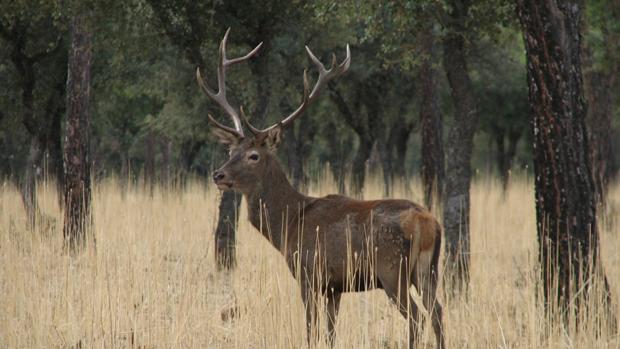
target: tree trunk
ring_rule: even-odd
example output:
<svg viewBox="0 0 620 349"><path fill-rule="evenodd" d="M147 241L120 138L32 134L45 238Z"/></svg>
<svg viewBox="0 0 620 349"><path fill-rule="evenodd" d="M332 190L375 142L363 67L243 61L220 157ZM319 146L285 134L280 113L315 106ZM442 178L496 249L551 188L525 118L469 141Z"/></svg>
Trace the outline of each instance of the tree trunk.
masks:
<svg viewBox="0 0 620 349"><path fill-rule="evenodd" d="M92 54L91 33L85 19L81 14L71 20L70 30L71 38L71 46L69 56L67 84L67 115L64 154L66 186L65 191L65 209L63 234L65 239L66 246L72 250L78 249L84 246L87 236L87 232L91 232L91 197L89 151L89 114L91 83L91 68Z"/></svg>
<svg viewBox="0 0 620 349"><path fill-rule="evenodd" d="M494 139L496 148L496 156L497 168L503 187L504 187L507 180L506 176L507 164L507 160L505 136L505 129L498 126L492 126L492 138Z"/></svg>
<svg viewBox="0 0 620 349"><path fill-rule="evenodd" d="M351 195L355 197L362 197L365 178L366 162L370 156L373 144L372 133L376 136L380 134L380 130L370 130L371 123L375 123L376 129L382 128L382 125L375 110L377 110L377 106L370 103L368 105L371 109L366 108L366 115L363 115L360 107L360 103L352 103L355 109L351 109L334 83L328 85L331 100L335 103L346 123L354 130L357 135L359 140L359 144L352 166L352 175L350 187ZM355 101L360 101L367 97L362 95L361 86L355 93ZM375 118L369 122L368 118Z"/></svg>
<svg viewBox="0 0 620 349"><path fill-rule="evenodd" d="M287 136L289 140L287 147L287 152L289 163L289 169L291 173L293 187L302 192L306 190L308 182L308 177L305 171L304 164L305 160L309 155L312 146L312 142L316 134L316 125L309 115L298 120L299 124L297 132L291 130Z"/></svg>
<svg viewBox="0 0 620 349"><path fill-rule="evenodd" d="M376 143L377 149L381 163L383 181L384 183L384 191L383 195L387 198L392 196L393 188L393 183L394 175L392 157L391 150L386 143L387 142L379 139Z"/></svg>
<svg viewBox="0 0 620 349"><path fill-rule="evenodd" d="M411 120L405 120L406 107L406 103L401 103L396 119L389 132L388 141L388 149L394 157L392 163L392 179L397 178L403 181L405 189L405 195L412 196L411 185L408 178L406 165L407 147L415 122Z"/></svg>
<svg viewBox="0 0 620 349"><path fill-rule="evenodd" d="M586 299L590 285L582 285L580 280L589 280L592 271L603 278L603 285L607 288L607 282L600 263L599 239L596 214L595 189L588 153L588 139L585 124L586 107L583 97L580 50L581 2L577 1L556 2L552 0L519 0L517 4L527 55L527 72L532 129L534 142L533 148L537 225L544 294L547 305L558 304L563 312L574 306L580 310L582 300ZM584 289L583 298L575 291ZM609 302L605 307L613 309ZM605 301L610 300L608 291Z"/></svg>
<svg viewBox="0 0 620 349"><path fill-rule="evenodd" d="M336 182L339 194L345 195L346 193L345 177L346 173L344 149L343 141L337 132L337 128L334 122L330 120L325 132L326 132L325 136L329 144L330 152L329 163L334 179Z"/></svg>
<svg viewBox="0 0 620 349"><path fill-rule="evenodd" d="M423 60L420 69L419 76L421 96L420 101L420 120L422 128L422 141L421 152L422 164L421 173L425 206L431 210L436 202L441 202L443 189L444 175L443 122L439 102L439 93L437 85L437 70L433 65L436 60L435 38L432 26L428 26L421 32L421 39L423 54Z"/></svg>
<svg viewBox="0 0 620 349"><path fill-rule="evenodd" d="M55 77L57 82L53 89L49 89L49 93L42 116L42 121L40 121L37 130L42 153L44 155L46 168L46 179L55 180L57 192L58 204L61 209L64 207L64 172L63 165L62 134L62 117L65 113L66 99L65 91L66 87L66 71L63 71L63 77ZM61 61L67 66L66 58Z"/></svg>
<svg viewBox="0 0 620 349"><path fill-rule="evenodd" d="M43 147L40 141L40 136L41 130L35 119L34 100L35 75L34 70L34 64L31 60L25 59L25 55L21 54L21 50L16 50L13 61L21 75L22 99L24 110L22 118L22 122L30 135L31 140L24 178L21 184L21 192L29 228L34 229L38 218L40 218L40 214L37 197L36 186L38 172L40 171L40 163Z"/></svg>
<svg viewBox="0 0 620 349"><path fill-rule="evenodd" d="M407 180L406 179L407 174L405 165L406 161L407 145L414 126L414 122L407 122L404 117L405 108L401 108L396 120L389 133L388 144L388 148L396 153L394 155L394 160L392 164L393 176L394 177Z"/></svg>
<svg viewBox="0 0 620 349"><path fill-rule="evenodd" d="M42 117L37 118L35 99L36 71L35 65L43 60L54 56L62 49L60 38L56 45L44 47L35 53L31 50L35 47L28 39L29 34L32 30L31 25L28 21L14 21L13 25L9 28L0 22L0 34L9 46L6 47L7 54L17 71L18 78L17 82L21 90L21 101L23 109L22 118L22 123L31 137L31 141L25 176L20 185L24 204L30 227L34 227L35 222L39 217L39 209L37 204L36 187L37 174L41 165L40 160L45 150L52 152L53 145L49 138L55 134L58 121L55 117L58 100L54 93L60 91L61 96L64 90L64 86L58 87L58 83L52 91ZM48 81L55 81L53 76L47 75ZM55 154L52 153L52 161ZM61 175L58 179L62 180Z"/></svg>
<svg viewBox="0 0 620 349"><path fill-rule="evenodd" d="M51 161L51 167L53 171L56 182L56 186L58 198L58 203L61 208L64 206L64 181L63 154L61 138L62 136L62 115L65 111L63 107L62 110L59 110L51 116L53 118L47 146Z"/></svg>
<svg viewBox="0 0 620 349"><path fill-rule="evenodd" d="M589 151L592 167L593 178L597 193L597 202L605 207L608 188L618 170L618 164L615 160L612 141L613 137L613 127L612 122L614 111L614 100L618 73L620 73L620 63L618 57L619 53L617 49L620 45L620 30L618 30L617 23L620 19L620 1L609 1L606 8L607 14L590 24L600 28L604 45L601 49L600 58L594 61L592 48L585 44L582 51L583 57L584 74L586 86L586 96L588 103L587 123L589 140Z"/></svg>
<svg viewBox="0 0 620 349"><path fill-rule="evenodd" d="M186 176L194 171L194 163L197 156L202 146L204 146L204 142L198 142L191 139L182 143L180 149L181 166L184 173L183 180L185 181Z"/></svg>
<svg viewBox="0 0 620 349"><path fill-rule="evenodd" d="M298 125L287 132L284 138L287 163L293 186L296 190L303 192L306 190L308 179L304 167L304 163L312 147L312 142L316 133L316 125L310 114L298 120ZM284 115L291 113L294 109L288 103L284 98L280 104L280 109Z"/></svg>
<svg viewBox="0 0 620 349"><path fill-rule="evenodd" d="M152 197L154 193L154 189L156 180L155 159L155 149L156 143L155 136L153 132L149 131L146 136L145 141L145 152L144 175L144 183L145 187L148 191L150 196Z"/></svg>
<svg viewBox="0 0 620 349"><path fill-rule="evenodd" d="M508 134L508 146L505 152L505 159L504 163L506 167L502 169L502 182L503 194L507 193L510 183L511 176L514 159L516 155L517 147L519 141L521 137L521 133L515 130L511 130Z"/></svg>
<svg viewBox="0 0 620 349"><path fill-rule="evenodd" d="M454 268L455 290L461 289L466 290L469 280L470 240L469 222L470 210L471 157L473 146L473 138L477 127L478 119L472 85L469 77L464 36L466 32L465 25L468 18L469 2L454 0L450 15L452 20L444 41L444 52L443 63L451 89L451 94L455 107L455 122L449 133L446 151L447 164L446 169L444 200L443 208L444 212L443 217L446 241L446 257L449 268Z"/></svg>
<svg viewBox="0 0 620 349"><path fill-rule="evenodd" d="M614 80L616 76L614 73L609 74L599 71L591 71L586 74L588 105L588 114L589 138L590 144L589 155L591 159L593 178L597 194L597 201L604 204L609 185L616 171L611 141L613 108Z"/></svg>
<svg viewBox="0 0 620 349"><path fill-rule="evenodd" d="M249 61L252 74L257 83L255 92L256 98L256 107L252 114L247 116L252 117L251 121L254 126L261 127L265 122L269 108L271 96L271 87L269 67L269 56L265 53L270 51L270 38L264 35L260 35L263 37L263 44L261 50L264 54L259 54L253 59Z"/></svg>
<svg viewBox="0 0 620 349"><path fill-rule="evenodd" d="M29 229L34 229L39 218L40 214L36 193L37 175L40 170L40 162L42 150L40 142L37 136L32 136L26 166L26 170L21 185L21 193L22 199L26 213L28 225Z"/></svg>
<svg viewBox="0 0 620 349"><path fill-rule="evenodd" d="M517 146L518 142L521 137L521 133L516 130L509 130L507 133L506 129L496 124L492 123L491 127L496 147L496 159L498 172L501 181L503 194L506 194L509 186L513 161L516 154ZM506 137L508 142L506 145Z"/></svg>
<svg viewBox="0 0 620 349"><path fill-rule="evenodd" d="M172 168L171 167L171 159L172 145L172 141L166 137L162 137L159 142L162 159L162 164L160 174L160 179L162 184L166 187L170 186Z"/></svg>
<svg viewBox="0 0 620 349"><path fill-rule="evenodd" d="M236 242L235 238L238 221L238 210L241 199L241 194L231 191L224 191L219 206L218 223L215 232L215 253L216 263L219 270L233 269L236 265Z"/></svg>
<svg viewBox="0 0 620 349"><path fill-rule="evenodd" d="M369 158L372 150L373 142L369 137L365 137L359 136L359 145L355 156L353 160L352 168L351 193L352 197L362 198L365 179L366 169L366 162Z"/></svg>
<svg viewBox="0 0 620 349"><path fill-rule="evenodd" d="M42 116L43 122L39 125L40 134L40 142L46 151L47 160L48 176L54 178L56 182L57 195L59 208L64 208L64 174L63 161L62 136L62 118L66 113L66 71L62 70L62 75L58 74L55 78L56 82L53 89L50 89L44 112ZM64 54L59 63L67 66L67 58Z"/></svg>
<svg viewBox="0 0 620 349"><path fill-rule="evenodd" d="M296 133L294 129L290 129L284 138L284 145L286 153L287 162L289 174L292 179L292 185L296 190L300 190L299 186L303 179L297 177L302 176L303 178L303 163L301 159L301 154L299 154L297 149L298 139L300 135Z"/></svg>
<svg viewBox="0 0 620 349"><path fill-rule="evenodd" d="M130 180L130 167L128 149L123 147L120 150L121 169L120 170L120 182L121 198L125 199L127 192Z"/></svg>

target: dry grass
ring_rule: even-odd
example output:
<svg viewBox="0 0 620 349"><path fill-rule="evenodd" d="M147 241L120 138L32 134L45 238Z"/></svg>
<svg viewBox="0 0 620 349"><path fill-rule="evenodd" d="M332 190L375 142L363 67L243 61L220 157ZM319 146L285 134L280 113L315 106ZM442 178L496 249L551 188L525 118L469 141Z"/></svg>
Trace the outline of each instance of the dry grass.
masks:
<svg viewBox="0 0 620 349"><path fill-rule="evenodd" d="M6 183L0 190L0 348L82 347L197 348L297 348L305 345L305 325L299 290L280 256L247 222L243 210L238 236L238 269L232 274L218 273L214 266L212 232L216 218L218 192L195 181L183 190L157 189L152 198L143 190L130 190L123 200L116 183L110 181L98 185L94 192L94 213L97 247L75 257L63 255L61 245L61 220L52 186L42 185L39 190L43 211L55 218L33 233L26 230L23 209L16 189ZM506 197L502 198L498 183L492 180L479 180L473 185L471 292L468 298L443 299L448 347L454 348L519 347L525 348L554 347L620 347L618 336L598 327L596 311L579 321L580 331L566 330L557 319L547 319L537 298L535 222L532 183L522 179L514 183ZM345 295L337 327L337 348L401 348L406 344L406 323L381 291ZM612 286L616 308L620 299L620 240L614 219L609 219L603 232L603 260ZM620 218L620 187L612 192L608 218ZM235 302L240 312L232 319L225 322L220 314ZM381 188L377 182L368 186L366 198L381 197ZM421 347L434 347L432 330L423 331ZM316 195L333 192L332 184L324 183L310 191ZM420 201L419 187L415 184L409 199ZM404 190L398 190L395 197L406 197ZM323 341L317 347L328 347Z"/></svg>

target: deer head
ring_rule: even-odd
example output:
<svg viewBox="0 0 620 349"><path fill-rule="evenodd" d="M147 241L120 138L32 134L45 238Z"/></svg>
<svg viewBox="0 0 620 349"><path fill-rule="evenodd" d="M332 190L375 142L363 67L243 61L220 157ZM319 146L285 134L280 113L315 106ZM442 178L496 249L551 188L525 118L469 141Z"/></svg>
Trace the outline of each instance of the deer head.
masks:
<svg viewBox="0 0 620 349"><path fill-rule="evenodd" d="M230 66L248 60L256 54L262 45L261 43L245 56L229 60L226 56L226 44L230 29L228 29L221 42L219 50L218 77L218 89L217 93L207 85L198 68L196 72L198 82L205 94L222 108L233 123L233 127L223 125L209 114L209 121L214 126L213 133L221 143L228 146L230 158L222 167L213 173L213 179L219 189L224 190L232 189L246 193L263 182L263 178L269 175L269 171L277 164L275 153L280 142L282 131L292 125L293 121L301 115L312 103L316 101L321 90L329 81L346 72L350 65L350 50L348 44L346 48L346 57L341 64L337 64L336 56L332 54L332 66L327 70L306 45L306 50L310 59L317 68L319 75L314 86L310 91L307 73L304 69L303 78L304 89L302 102L299 107L281 121L264 129L258 129L250 124L242 108L237 109L231 106L227 100L225 80L227 70ZM246 136L243 126L251 133Z"/></svg>

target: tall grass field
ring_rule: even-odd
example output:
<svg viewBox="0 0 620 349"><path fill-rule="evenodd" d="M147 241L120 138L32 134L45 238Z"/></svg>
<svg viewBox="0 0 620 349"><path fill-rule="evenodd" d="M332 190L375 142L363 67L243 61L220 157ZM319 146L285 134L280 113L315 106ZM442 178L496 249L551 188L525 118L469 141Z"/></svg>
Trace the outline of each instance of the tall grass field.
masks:
<svg viewBox="0 0 620 349"><path fill-rule="evenodd" d="M10 182L0 186L0 348L307 348L304 311L299 289L280 254L247 222L245 208L242 203L237 238L237 268L231 272L218 272L215 264L213 235L220 192L209 183L196 180L181 188L156 188L152 194L140 186L129 187L123 196L119 184L111 179L94 185L93 194L94 231L97 245L74 257L64 253L62 243L62 215L58 207L55 185L44 182L38 185L40 208L49 217L32 230L28 230L19 191ZM439 295L444 307L444 325L448 348L620 348L619 332L601 325L608 312L592 298L588 314L582 314L567 323L544 311L538 271L533 181L523 176L513 180L507 193L503 193L499 182L490 178L476 179L471 190L471 283L467 297L449 295L450 284L442 284ZM335 348L407 348L407 323L381 290L344 294L337 324ZM619 315L620 289L620 187L615 186L610 193L608 207L600 215L602 259L612 289L615 312ZM393 196L421 202L422 196L419 183L413 181L408 191L398 185ZM333 182L323 180L309 188L310 195L320 196L336 192ZM436 346L432 330L423 320L419 348ZM379 180L370 180L364 194L365 199L381 198L383 190ZM329 348L326 334L322 334L311 347ZM324 312L320 321L326 324Z"/></svg>

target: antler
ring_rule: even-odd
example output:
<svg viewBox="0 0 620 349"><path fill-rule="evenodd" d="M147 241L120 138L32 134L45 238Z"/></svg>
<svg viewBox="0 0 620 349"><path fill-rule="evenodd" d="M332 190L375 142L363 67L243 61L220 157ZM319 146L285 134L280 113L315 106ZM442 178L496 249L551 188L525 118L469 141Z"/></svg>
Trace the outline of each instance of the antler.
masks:
<svg viewBox="0 0 620 349"><path fill-rule="evenodd" d="M317 68L319 73L319 76L312 90L310 92L307 71L304 69L303 78L304 89L302 102L300 106L288 116L281 121L263 130L256 129L247 120L243 112L241 113L244 122L250 131L255 134L268 131L280 125L284 128L290 126L294 120L302 114L317 98L322 88L331 80L343 74L349 69L351 58L349 45L346 46L346 57L338 66L336 55L332 53L332 63L329 71L312 52L308 46L305 47L310 58Z"/></svg>
<svg viewBox="0 0 620 349"><path fill-rule="evenodd" d="M226 32L222 40L219 48L218 77L218 89L217 93L207 85L200 72L200 67L196 71L196 76L198 83L206 95L220 106L229 116L233 122L234 128L229 127L222 124L215 120L212 115L208 114L209 120L214 126L234 134L240 138L244 137L241 121L237 112L228 102L226 96L226 84L225 86L226 71L228 67L247 60L255 55L261 47L263 43L259 43L251 52L242 57L231 59L227 59L226 54L226 45L230 29L230 27Z"/></svg>

